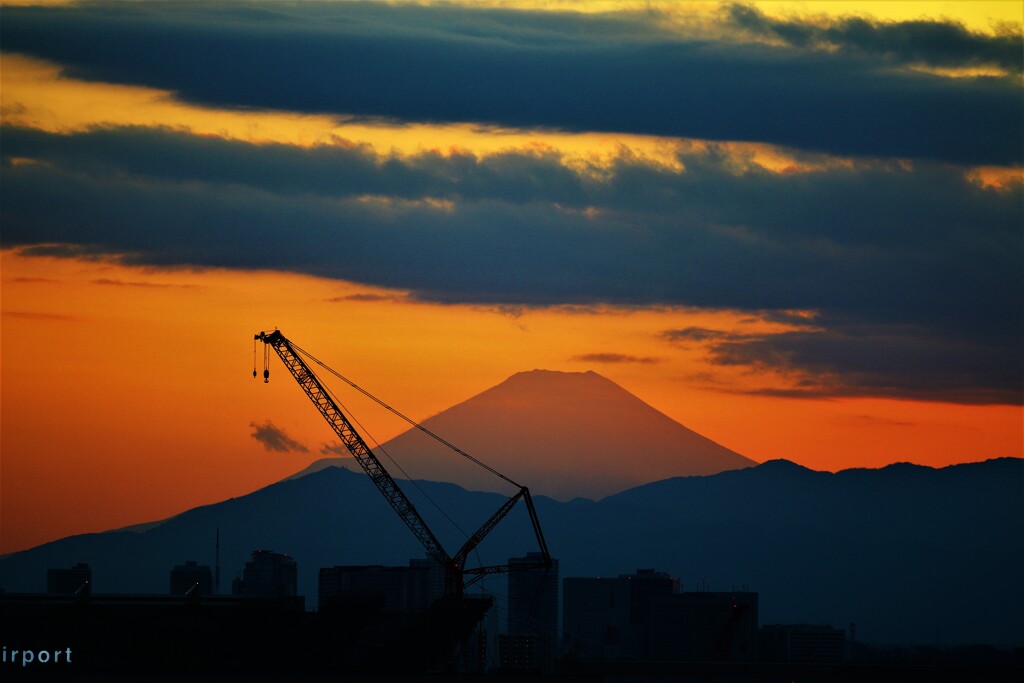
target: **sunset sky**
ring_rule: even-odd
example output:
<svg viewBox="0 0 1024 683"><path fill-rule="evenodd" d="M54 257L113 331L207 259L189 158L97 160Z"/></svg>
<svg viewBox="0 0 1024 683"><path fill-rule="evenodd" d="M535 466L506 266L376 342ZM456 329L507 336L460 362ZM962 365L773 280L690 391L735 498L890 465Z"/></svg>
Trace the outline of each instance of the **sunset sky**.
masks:
<svg viewBox="0 0 1024 683"><path fill-rule="evenodd" d="M934 466L1024 454L1024 240L1023 2L526 2L2 3L2 126L0 202L2 349L0 553L66 536L153 520L263 487L317 460L332 435L275 358L269 385L251 378L254 332L275 327L342 373L414 418L427 418L524 370L597 371L688 427L758 462L781 457L823 471L911 462ZM342 391L341 397L378 442L402 432L404 424Z"/></svg>

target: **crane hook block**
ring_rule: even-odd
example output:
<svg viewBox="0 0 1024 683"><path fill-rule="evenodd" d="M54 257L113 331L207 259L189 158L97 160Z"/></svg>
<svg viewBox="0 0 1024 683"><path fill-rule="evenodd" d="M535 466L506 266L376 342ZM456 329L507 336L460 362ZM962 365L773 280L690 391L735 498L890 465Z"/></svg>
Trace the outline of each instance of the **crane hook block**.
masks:
<svg viewBox="0 0 1024 683"><path fill-rule="evenodd" d="M269 383L269 369L265 369L263 374L265 383Z"/></svg>
<svg viewBox="0 0 1024 683"><path fill-rule="evenodd" d="M254 367L253 374L253 378L257 378L257 371Z"/></svg>

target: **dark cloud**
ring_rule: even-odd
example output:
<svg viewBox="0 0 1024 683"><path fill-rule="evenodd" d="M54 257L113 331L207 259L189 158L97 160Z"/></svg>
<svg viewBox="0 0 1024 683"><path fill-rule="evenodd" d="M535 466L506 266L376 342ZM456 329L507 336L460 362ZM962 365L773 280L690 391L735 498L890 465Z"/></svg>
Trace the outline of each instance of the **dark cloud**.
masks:
<svg viewBox="0 0 1024 683"><path fill-rule="evenodd" d="M0 186L4 225L2 244L29 254L118 259L125 264L272 269L299 272L409 291L411 300L487 305L516 315L526 306L558 306L565 310L598 310L600 305L681 306L742 310L802 328L788 335L737 339L712 330L689 328L665 333L670 342L716 343L715 362L752 366L763 365L839 378L832 387L805 387L807 393L835 392L838 387L895 396L900 391L952 400L1011 400L1024 370L1016 352L1024 338L1022 235L1024 212L1020 183L1001 189L980 187L955 166L921 162L912 165L865 163L808 173L776 174L757 167L740 168L717 148L680 153L682 172L623 155L597 177L573 171L555 154L509 152L491 157L427 154L376 157L370 149L252 145L161 130L113 129L64 136L4 127L4 181ZM910 357L917 345L929 349L935 380ZM45 163L9 164L9 157L31 158Z"/></svg>
<svg viewBox="0 0 1024 683"><path fill-rule="evenodd" d="M1004 239L1017 237L1019 185L1002 192L975 186L956 168L922 163L911 169L878 164L793 175L771 173L757 167L740 170L719 150L679 152L687 171L683 173L622 155L596 179L567 168L558 154L512 151L482 157L467 153L445 156L430 151L406 158L376 156L371 149L324 146L307 149L277 144L255 145L164 130L137 128L104 129L75 135L56 135L34 130L3 127L4 159L29 158L77 175L110 177L113 182L139 181L155 187L185 183L248 188L279 197L301 195L378 200L378 207L444 213L444 207L422 205L423 200L452 200L461 204L492 201L558 208L565 219L592 224L623 219L627 212L652 217L682 213L686 221L717 226L718 235L749 245L765 236L788 243L810 237L849 246L902 243L937 228L947 238L950 224L965 235L978 232L972 226L980 216L989 224L983 231ZM5 175L44 173L45 169L9 166ZM64 247L42 246L39 253Z"/></svg>
<svg viewBox="0 0 1024 683"><path fill-rule="evenodd" d="M788 176L755 169L740 173L715 150L683 154L684 173L623 157L597 179L574 174L556 157L507 152L497 159L508 167L498 174L490 157L422 155L407 159L374 157L365 151L253 146L162 131L114 130L66 136L3 128L3 154L48 162L6 166L2 187L5 246L26 246L31 254L85 256L112 253L142 264L278 268L410 290L420 299L495 304L663 304L779 311L780 320L799 308L845 311L888 321L956 322L966 328L1019 326L1021 315L1002 303L1005 292L1021 290L1021 185L1002 190L978 187L955 168L921 163L913 168L872 165ZM317 178L300 191L294 176ZM193 156L206 163L178 164L173 159ZM533 182L536 177L561 177L562 183ZM359 175L358 185L329 180ZM431 197L451 200L447 206L424 201Z"/></svg>
<svg viewBox="0 0 1024 683"><path fill-rule="evenodd" d="M1024 360L1020 355L1020 337L1003 338L959 336L935 337L931 330L902 325L873 324L847 319L819 320L820 329L754 335L701 333L695 337L707 342L711 361L716 364L738 366L788 375L794 382L794 388L754 390L750 393L799 398L878 396L975 404L1019 404L1024 401Z"/></svg>
<svg viewBox="0 0 1024 683"><path fill-rule="evenodd" d="M326 301L333 303L350 302L396 302L407 301L406 297L387 295L364 293L353 294L329 298Z"/></svg>
<svg viewBox="0 0 1024 683"><path fill-rule="evenodd" d="M75 135L55 135L34 129L3 127L3 160L27 158L88 174L138 177L157 181L238 184L279 194L339 197L383 197L406 200L499 198L515 202L555 201L572 206L583 206L587 200L580 175L561 164L560 156L553 152L510 151L481 157L465 152L447 155L425 151L411 157L379 156L370 146L322 145L307 149L284 144L255 144L219 138L195 136L182 131L143 127L99 128Z"/></svg>
<svg viewBox="0 0 1024 683"><path fill-rule="evenodd" d="M19 250L23 255L30 256L66 258L75 258L89 260L119 260L118 256L111 254L109 247L93 245L72 243L38 243L34 240ZM11 243L5 241L1 243L6 246ZM4 236L0 234L0 241ZM2 185L0 185L0 191L2 191Z"/></svg>
<svg viewBox="0 0 1024 683"><path fill-rule="evenodd" d="M988 35L971 32L960 24L948 21L922 20L899 22L879 22L857 17L847 17L828 23L814 23L793 19L776 19L768 17L754 6L735 3L723 7L723 13L731 23L754 34L781 40L792 46L843 50L881 56L896 62L945 68L995 66L1012 73L1020 73L1023 67L1024 38L1019 34Z"/></svg>
<svg viewBox="0 0 1024 683"><path fill-rule="evenodd" d="M101 278L90 281L94 284L105 286L127 287L150 288L162 289L169 288L193 288L195 285L163 283L156 283L141 281L128 281L105 278Z"/></svg>
<svg viewBox="0 0 1024 683"><path fill-rule="evenodd" d="M573 131L611 131L724 140L756 140L839 154L939 159L972 164L1020 163L1024 108L1015 79L950 79L892 70L881 50L861 49L856 55L742 44L686 40L664 34L639 15L599 16L348 3L293 6L130 3L52 8L5 8L0 33L4 49L58 61L73 76L170 89L183 99L205 105L275 109L432 122L464 121L515 127L550 127ZM904 39L873 25L871 36L853 24L845 29L846 43L924 44L913 27Z"/></svg>
<svg viewBox="0 0 1024 683"><path fill-rule="evenodd" d="M526 307L519 305L502 304L494 306L477 306L477 309L495 313L508 318L513 321L518 321L526 312ZM526 329L521 326L520 329Z"/></svg>
<svg viewBox="0 0 1024 683"><path fill-rule="evenodd" d="M870 415L853 415L850 419L855 422L862 425L889 427L918 427L918 423L899 420L888 419Z"/></svg>
<svg viewBox="0 0 1024 683"><path fill-rule="evenodd" d="M735 335L722 331L698 327L688 327L681 329L663 331L662 336L666 339L673 342L697 342L714 341L736 337Z"/></svg>
<svg viewBox="0 0 1024 683"><path fill-rule="evenodd" d="M650 357L641 357L618 353L590 353L574 356L571 360L579 362L610 364L630 363L651 364L660 362L661 359Z"/></svg>
<svg viewBox="0 0 1024 683"><path fill-rule="evenodd" d="M334 442L329 444L324 442L319 452L323 455L333 456L352 457L351 453L346 446L340 443Z"/></svg>
<svg viewBox="0 0 1024 683"><path fill-rule="evenodd" d="M308 447L288 436L283 430L275 426L269 420L264 424L251 423L250 425L254 430L251 437L262 444L267 451L282 452L308 452Z"/></svg>
<svg viewBox="0 0 1024 683"><path fill-rule="evenodd" d="M756 320L766 321L780 323L797 326L804 326L813 325L817 317L816 313L812 311L776 310L767 311L759 311Z"/></svg>
<svg viewBox="0 0 1024 683"><path fill-rule="evenodd" d="M1021 329L1008 328L1007 333L973 333L963 330L938 334L936 328L893 322L870 321L860 316L796 316L787 321L799 328L783 332L740 333L693 327L662 332L662 337L671 342L690 342L706 346L711 363L787 375L794 385L789 388L752 389L748 393L797 398L823 398L876 396L973 404L1019 404L1024 402L1024 359L1020 355Z"/></svg>

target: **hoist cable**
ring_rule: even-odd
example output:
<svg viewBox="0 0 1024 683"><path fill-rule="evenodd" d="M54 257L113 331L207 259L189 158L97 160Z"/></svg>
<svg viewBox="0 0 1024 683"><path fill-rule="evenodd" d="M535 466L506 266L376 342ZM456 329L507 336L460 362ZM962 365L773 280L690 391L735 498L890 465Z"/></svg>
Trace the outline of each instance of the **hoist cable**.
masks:
<svg viewBox="0 0 1024 683"><path fill-rule="evenodd" d="M518 488L523 488L522 486L500 472L461 449L421 424L403 414L396 409L387 404L328 366L317 358L298 346L293 342L289 341L290 345L296 350L365 396L417 429L474 463L498 477Z"/></svg>
<svg viewBox="0 0 1024 683"><path fill-rule="evenodd" d="M469 539L469 534L459 526L457 522L449 516L439 504L431 498L405 470L370 434L354 415L328 387L322 385L325 391L340 408L345 411L349 419L356 424L360 431L359 433L377 444L373 451L383 453L388 459L425 498L465 537Z"/></svg>

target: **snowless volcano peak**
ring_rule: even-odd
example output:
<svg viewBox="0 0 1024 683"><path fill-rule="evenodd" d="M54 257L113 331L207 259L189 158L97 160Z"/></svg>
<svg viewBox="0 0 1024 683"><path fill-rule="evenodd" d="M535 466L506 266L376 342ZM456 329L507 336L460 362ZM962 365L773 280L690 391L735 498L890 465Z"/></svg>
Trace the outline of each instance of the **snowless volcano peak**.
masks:
<svg viewBox="0 0 1024 683"><path fill-rule="evenodd" d="M537 369L518 373L495 386L424 421L424 426L536 493L562 499L577 497L598 498L644 483L675 476L704 475L752 466L757 463L685 427L596 372L565 372ZM474 490L507 491L507 484L480 468L467 466L467 461L419 431L411 429L382 445L389 455L397 459L413 478L449 481Z"/></svg>

